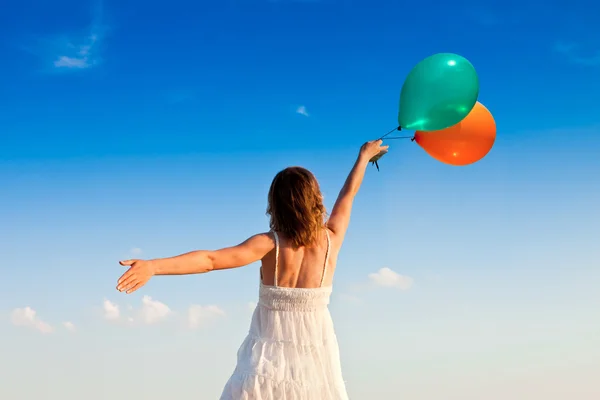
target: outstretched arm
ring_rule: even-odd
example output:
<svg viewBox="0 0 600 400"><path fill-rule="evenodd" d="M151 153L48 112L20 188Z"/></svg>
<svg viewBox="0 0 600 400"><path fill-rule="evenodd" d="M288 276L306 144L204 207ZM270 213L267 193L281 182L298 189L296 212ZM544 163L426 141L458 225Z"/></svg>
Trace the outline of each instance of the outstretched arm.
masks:
<svg viewBox="0 0 600 400"><path fill-rule="evenodd" d="M344 184L338 196L327 223L327 227L342 240L345 235L349 224L354 198L358 192L363 180L366 168L370 159L371 159L379 154L383 155L387 152L388 146L381 146L382 140L376 140L364 144L361 148L357 159Z"/></svg>
<svg viewBox="0 0 600 400"><path fill-rule="evenodd" d="M269 233L256 234L239 245L213 251L205 250L194 251L173 257L150 260L134 260L120 261L121 265L131 267L118 279L117 290L131 293L141 287L154 275L179 275L205 273L211 271L241 267L260 260L275 247L273 239Z"/></svg>

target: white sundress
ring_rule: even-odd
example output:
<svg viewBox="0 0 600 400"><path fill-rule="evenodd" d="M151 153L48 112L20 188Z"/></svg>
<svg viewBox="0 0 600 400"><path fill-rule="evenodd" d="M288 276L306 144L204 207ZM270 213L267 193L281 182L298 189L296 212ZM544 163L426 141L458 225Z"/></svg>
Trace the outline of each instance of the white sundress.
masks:
<svg viewBox="0 0 600 400"><path fill-rule="evenodd" d="M327 232L327 253L320 288L289 288L277 286L277 269L279 257L279 239L277 233L273 232L276 245L276 255L274 281L274 286L264 285L260 280L259 302L253 314L249 332L239 349L237 355L237 366L224 388L220 400L349 400L342 376L338 344L328 306L332 290L331 286L323 287L330 247L329 233Z"/></svg>

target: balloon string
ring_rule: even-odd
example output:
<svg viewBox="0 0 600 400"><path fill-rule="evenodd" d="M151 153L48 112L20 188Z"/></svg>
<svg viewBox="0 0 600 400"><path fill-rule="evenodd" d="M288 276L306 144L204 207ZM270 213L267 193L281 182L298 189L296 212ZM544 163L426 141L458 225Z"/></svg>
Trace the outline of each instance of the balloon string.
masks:
<svg viewBox="0 0 600 400"><path fill-rule="evenodd" d="M402 139L414 139L414 136L398 136L394 137L385 137L385 140Z"/></svg>
<svg viewBox="0 0 600 400"><path fill-rule="evenodd" d="M390 134L396 131L400 131L402 130L400 126L398 126L398 127L391 130L379 138L378 140L382 140L403 139L411 139L412 142L413 140L414 142L415 138L414 136L402 136L388 137Z"/></svg>
<svg viewBox="0 0 600 400"><path fill-rule="evenodd" d="M396 131L400 131L401 129L401 127L399 126L391 130L387 133L378 139L378 140L382 140L386 137L392 133Z"/></svg>
<svg viewBox="0 0 600 400"><path fill-rule="evenodd" d="M387 137L391 134L396 131L401 131L401 127L399 126L391 130L379 138L378 140L382 140L403 139L411 139L411 142L412 141L416 140L414 136L403 136ZM377 160L376 161L372 161L372 165L376 166L376 167L379 172L379 166Z"/></svg>

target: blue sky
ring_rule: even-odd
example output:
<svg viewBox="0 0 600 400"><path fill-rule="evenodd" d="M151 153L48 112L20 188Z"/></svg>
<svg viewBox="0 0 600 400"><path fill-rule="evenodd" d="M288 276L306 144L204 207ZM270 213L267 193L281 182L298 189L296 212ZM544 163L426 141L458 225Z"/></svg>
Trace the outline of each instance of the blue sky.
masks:
<svg viewBox="0 0 600 400"><path fill-rule="evenodd" d="M369 169L338 266L332 303L350 395L353 399L383 398L436 399L598 399L600 388L591 377L600 375L599 251L600 151L600 31L588 6L578 1L552 5L539 2L443 2L234 0L214 2L66 1L5 1L0 16L0 269L1 336L0 397L13 400L46 397L101 399L146 398L215 399L233 368L235 353L250 323L250 303L257 300L258 266L202 276L158 278L129 298L114 291L121 258L168 256L195 249L227 246L266 228L266 194L272 176L285 165L300 164L316 172L330 209L361 144L391 129L396 123L398 96L404 77L420 59L437 52L458 52L476 66L481 81L480 101L493 112L499 129L496 146L482 162L455 169L429 158L417 145L396 140L380 163L381 172Z"/></svg>

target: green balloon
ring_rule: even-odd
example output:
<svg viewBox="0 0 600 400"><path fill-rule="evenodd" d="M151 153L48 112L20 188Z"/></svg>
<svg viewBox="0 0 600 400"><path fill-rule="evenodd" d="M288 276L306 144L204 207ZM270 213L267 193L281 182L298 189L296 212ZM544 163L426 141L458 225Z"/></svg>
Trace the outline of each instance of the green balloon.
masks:
<svg viewBox="0 0 600 400"><path fill-rule="evenodd" d="M439 53L424 59L413 68L407 77L401 90L398 120L400 128L409 130L432 131L447 128L456 124L463 120L476 104L479 92L479 80L473 65L465 58L456 54L446 53Z"/></svg>

